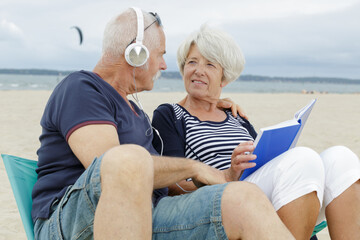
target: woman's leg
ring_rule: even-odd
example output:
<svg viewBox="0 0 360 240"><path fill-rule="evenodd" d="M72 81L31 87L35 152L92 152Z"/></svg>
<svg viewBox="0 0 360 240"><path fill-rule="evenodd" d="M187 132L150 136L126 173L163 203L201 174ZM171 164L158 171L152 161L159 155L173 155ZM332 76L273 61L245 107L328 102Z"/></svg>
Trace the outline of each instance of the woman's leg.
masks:
<svg viewBox="0 0 360 240"><path fill-rule="evenodd" d="M325 190L324 202L325 212L330 234L332 239L360 239L360 168L360 164L359 159L352 151L345 147L337 146L325 150L321 155L324 163L326 175Z"/></svg>
<svg viewBox="0 0 360 240"><path fill-rule="evenodd" d="M313 232L316 221L317 220L320 207L320 203L315 191L310 193L305 195L287 204L280 208L277 212L280 218L296 238L297 239L304 239L308 240Z"/></svg>

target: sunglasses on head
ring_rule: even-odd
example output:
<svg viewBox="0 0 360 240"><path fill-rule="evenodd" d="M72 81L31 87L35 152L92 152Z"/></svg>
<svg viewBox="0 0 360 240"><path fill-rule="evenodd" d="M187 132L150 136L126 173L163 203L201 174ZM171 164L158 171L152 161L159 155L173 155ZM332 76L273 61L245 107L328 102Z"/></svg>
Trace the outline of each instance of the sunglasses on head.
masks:
<svg viewBox="0 0 360 240"><path fill-rule="evenodd" d="M149 14L151 14L154 18L155 16L155 21L154 21L148 26L143 30L145 31L147 29L156 22L157 22L158 26L162 26L162 23L160 18L158 14L157 13L149 12Z"/></svg>
<svg viewBox="0 0 360 240"><path fill-rule="evenodd" d="M145 28L144 27L144 32L151 26L155 23L159 24L158 25L158 26L162 26L162 23L160 18L158 14L157 13L149 12L149 14L151 14L155 19L154 21ZM128 45L128 46L136 40L136 38L134 38Z"/></svg>

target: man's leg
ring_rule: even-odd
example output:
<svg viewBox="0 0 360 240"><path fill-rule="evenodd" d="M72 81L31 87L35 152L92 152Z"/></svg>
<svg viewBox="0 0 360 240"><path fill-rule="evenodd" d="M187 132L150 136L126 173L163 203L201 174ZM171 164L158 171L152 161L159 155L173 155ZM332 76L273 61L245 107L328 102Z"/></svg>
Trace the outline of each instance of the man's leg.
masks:
<svg viewBox="0 0 360 240"><path fill-rule="evenodd" d="M101 167L101 186L102 192L95 212L94 229L94 239L151 239L152 227L152 215L151 198L153 187L153 165L152 158L148 152L143 148L135 145L121 145L110 150L104 155Z"/></svg>
<svg viewBox="0 0 360 240"><path fill-rule="evenodd" d="M153 165L151 156L143 148L133 145L121 145L110 150L102 156L95 159L82 175L78 179L73 186L69 187L61 200L54 202L52 206L52 213L49 219L38 219L35 224L34 229L36 239L84 239L93 238L95 231L96 239L151 239L151 197L153 186Z"/></svg>
<svg viewBox="0 0 360 240"><path fill-rule="evenodd" d="M294 239L291 234L280 220L271 204L263 193L253 184L242 182L232 182L232 183L207 186L201 188L192 193L178 196L162 198L154 209L153 218L153 240L182 239L192 240L205 239L287 239Z"/></svg>
<svg viewBox="0 0 360 240"><path fill-rule="evenodd" d="M244 182L233 182L226 187L223 194L221 205L223 223L225 231L229 239L290 239L294 239L292 235L279 218L270 202L260 189L253 184Z"/></svg>

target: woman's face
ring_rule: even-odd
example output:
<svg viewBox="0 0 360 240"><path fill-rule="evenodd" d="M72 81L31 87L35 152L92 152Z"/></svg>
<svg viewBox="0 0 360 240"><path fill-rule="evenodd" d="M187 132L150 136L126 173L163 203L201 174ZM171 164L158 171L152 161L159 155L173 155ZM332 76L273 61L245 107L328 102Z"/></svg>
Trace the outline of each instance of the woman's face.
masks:
<svg viewBox="0 0 360 240"><path fill-rule="evenodd" d="M220 96L221 92L222 86L221 80L223 75L223 70L219 63L212 62L203 57L195 44L193 44L190 48L188 55L185 62L183 78L186 90L190 97L194 97L203 100L218 100Z"/></svg>

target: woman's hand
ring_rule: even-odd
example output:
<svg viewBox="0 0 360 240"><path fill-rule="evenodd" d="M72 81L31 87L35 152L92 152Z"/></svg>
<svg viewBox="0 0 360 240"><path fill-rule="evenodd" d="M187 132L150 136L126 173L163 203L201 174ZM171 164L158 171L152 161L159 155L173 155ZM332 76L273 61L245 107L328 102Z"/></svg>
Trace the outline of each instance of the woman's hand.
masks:
<svg viewBox="0 0 360 240"><path fill-rule="evenodd" d="M237 117L237 113L238 114L242 117L248 120L248 118L247 116L241 107L230 99L231 98L222 98L224 99L219 99L218 104L217 102L217 107L220 108L227 109L231 108L232 113L234 117Z"/></svg>
<svg viewBox="0 0 360 240"><path fill-rule="evenodd" d="M224 170L226 179L228 181L235 181L239 180L243 170L254 167L257 164L253 162L248 162L256 159L256 155L252 154L253 150L254 150L254 146L252 141L247 141L249 142L243 142L238 145L234 150L232 154L231 161L231 166L228 170Z"/></svg>

